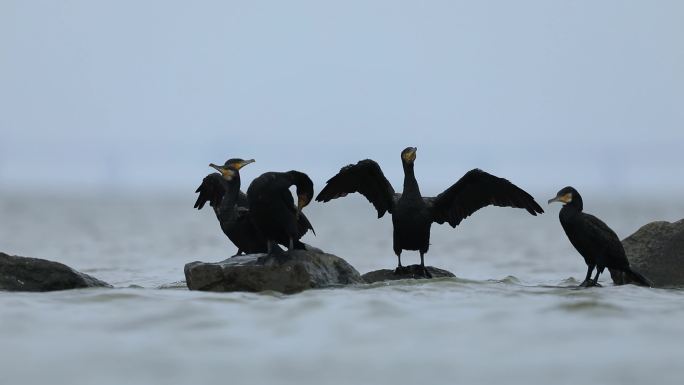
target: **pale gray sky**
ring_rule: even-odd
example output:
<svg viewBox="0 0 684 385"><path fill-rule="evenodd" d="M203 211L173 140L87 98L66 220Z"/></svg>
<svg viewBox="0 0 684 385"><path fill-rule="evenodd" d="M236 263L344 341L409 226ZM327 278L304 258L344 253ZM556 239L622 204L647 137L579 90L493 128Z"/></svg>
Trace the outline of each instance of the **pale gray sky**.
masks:
<svg viewBox="0 0 684 385"><path fill-rule="evenodd" d="M246 181L266 170L300 169L310 174L319 187L343 165L369 156L378 161L396 188L401 186L400 150L409 145L418 146L418 175L426 193L438 192L473 167L480 167L537 192L555 191L566 184L596 191L684 193L684 1L336 1L28 1L0 0L0 189L25 188L37 185L47 188L84 189L99 188L193 190L209 169L206 164L233 157L256 158L258 162L243 171Z"/></svg>

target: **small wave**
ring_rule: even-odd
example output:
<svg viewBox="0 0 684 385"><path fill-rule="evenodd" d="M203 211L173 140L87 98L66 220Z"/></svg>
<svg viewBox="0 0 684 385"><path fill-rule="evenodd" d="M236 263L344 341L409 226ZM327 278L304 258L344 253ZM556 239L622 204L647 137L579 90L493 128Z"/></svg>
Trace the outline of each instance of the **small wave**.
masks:
<svg viewBox="0 0 684 385"><path fill-rule="evenodd" d="M175 281L177 282L166 283L168 284L163 284L157 287L157 289L165 290L166 289L183 289L188 290L186 281Z"/></svg>
<svg viewBox="0 0 684 385"><path fill-rule="evenodd" d="M522 285L521 281L516 277L512 275L508 275L510 276L507 276L502 279L490 279L485 282L489 282L494 283L499 283L515 285Z"/></svg>

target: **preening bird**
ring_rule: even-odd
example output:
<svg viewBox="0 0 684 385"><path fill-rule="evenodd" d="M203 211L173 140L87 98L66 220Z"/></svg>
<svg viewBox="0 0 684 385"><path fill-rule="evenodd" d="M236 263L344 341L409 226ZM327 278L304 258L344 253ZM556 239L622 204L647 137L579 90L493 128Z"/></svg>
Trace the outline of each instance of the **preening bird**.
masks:
<svg viewBox="0 0 684 385"><path fill-rule="evenodd" d="M632 281L640 285L652 287L652 282L641 274L630 267L623 245L615 232L597 217L583 212L583 201L581 196L575 188L569 186L560 190L554 198L550 199L547 203L560 202L564 204L559 214L561 224L572 245L583 257L588 267L585 279L580 286L597 286L599 277L606 267L624 272ZM596 270L595 278L590 279L595 268Z"/></svg>
<svg viewBox="0 0 684 385"><path fill-rule="evenodd" d="M213 209L223 231L238 249L237 255L244 253L248 254L266 252L266 240L256 228L250 218L248 204L246 195L240 191L241 180L239 170L243 167L254 162L254 159L246 160L235 158L227 160L224 165L220 166L213 164L208 165L218 171L218 173L212 173L206 176L196 191L199 195L193 207L201 210L208 201Z"/></svg>
<svg viewBox="0 0 684 385"><path fill-rule="evenodd" d="M426 277L431 276L425 268L424 255L428 250L432 222L440 224L447 222L454 228L464 219L483 207L491 205L526 209L532 216L543 212L542 208L534 201L533 197L507 180L492 175L478 169L470 170L458 181L436 197L423 197L414 174L414 166L417 148L409 147L400 152L404 173L403 194L397 194L375 161L368 159L342 168L337 175L333 176L316 198L317 201L326 202L356 192L364 195L377 211L379 219L387 212L392 213L393 231L393 248L398 260L397 274L402 272L401 256L402 250L419 250L422 270Z"/></svg>
<svg viewBox="0 0 684 385"><path fill-rule="evenodd" d="M295 170L286 172L267 172L252 181L247 191L247 197L252 221L260 232L266 239L265 245L270 255L275 243L287 246L289 251L295 248L306 248L299 240L308 230L315 232L311 224L301 211L312 200L314 192L313 183L307 175ZM296 208L289 188L295 185L298 202Z"/></svg>

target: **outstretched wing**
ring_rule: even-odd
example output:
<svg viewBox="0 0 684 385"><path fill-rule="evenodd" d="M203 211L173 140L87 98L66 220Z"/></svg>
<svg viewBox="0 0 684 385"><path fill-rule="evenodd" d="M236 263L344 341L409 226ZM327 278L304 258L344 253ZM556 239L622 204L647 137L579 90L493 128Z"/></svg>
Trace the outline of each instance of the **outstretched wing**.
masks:
<svg viewBox="0 0 684 385"><path fill-rule="evenodd" d="M222 176L218 173L213 173L206 176L196 191L199 195L193 207L201 210L208 201L211 207L217 208L220 204L223 196L225 193L225 188L221 180Z"/></svg>
<svg viewBox="0 0 684 385"><path fill-rule="evenodd" d="M453 227L457 226L461 221L483 207L491 205L502 207L510 207L526 209L531 214L543 213L542 208L535 202L533 197L507 180L490 174L478 169L474 169L468 172L458 181L442 193L433 198L425 198L432 209L433 221L440 224L447 222Z"/></svg>
<svg viewBox="0 0 684 385"><path fill-rule="evenodd" d="M382 217L386 212L392 212L395 201L395 192L391 185L384 175L379 165L373 160L368 159L360 161L354 165L349 165L342 168L339 173L327 181L326 185L316 198L317 201L326 202L341 197L345 196L350 193L358 192L365 196L370 203L374 206L378 213L378 218Z"/></svg>

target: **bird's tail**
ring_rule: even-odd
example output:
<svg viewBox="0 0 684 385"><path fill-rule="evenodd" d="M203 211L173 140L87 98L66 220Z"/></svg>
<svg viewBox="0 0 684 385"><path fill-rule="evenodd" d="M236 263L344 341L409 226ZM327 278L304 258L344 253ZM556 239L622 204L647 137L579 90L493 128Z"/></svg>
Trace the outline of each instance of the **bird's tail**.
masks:
<svg viewBox="0 0 684 385"><path fill-rule="evenodd" d="M630 267L625 271L625 274L629 280L633 283L644 286L650 287L654 287L654 285L652 281L637 271L636 271Z"/></svg>

